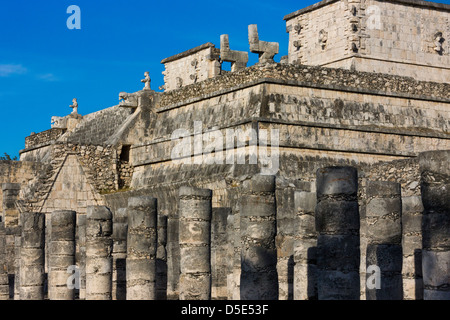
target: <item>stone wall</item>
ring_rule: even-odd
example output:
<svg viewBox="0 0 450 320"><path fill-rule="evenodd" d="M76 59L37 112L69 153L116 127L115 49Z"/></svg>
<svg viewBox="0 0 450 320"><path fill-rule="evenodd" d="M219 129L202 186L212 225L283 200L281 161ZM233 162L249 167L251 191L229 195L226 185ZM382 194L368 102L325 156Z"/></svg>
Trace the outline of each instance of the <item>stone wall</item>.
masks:
<svg viewBox="0 0 450 320"><path fill-rule="evenodd" d="M207 43L200 46L196 47L163 60L161 62L165 67L165 71L163 71L164 79L164 89L168 91L180 88L190 84L202 81L216 76L220 74L221 66L219 60L219 49L216 49L212 43Z"/></svg>
<svg viewBox="0 0 450 320"><path fill-rule="evenodd" d="M124 122L134 111L130 108L126 108L118 106L114 106L100 111L83 116L82 120L72 132L69 132L60 139L63 141L71 143L101 145L105 143L122 125Z"/></svg>
<svg viewBox="0 0 450 320"><path fill-rule="evenodd" d="M44 164L32 162L22 161L0 161L0 185L5 184L18 184L19 188L23 190L20 194L26 193L29 184L37 180L37 178L42 172L46 172L48 166ZM15 216L10 217L15 221L13 224L17 224L18 212L19 208L15 208ZM1 187L0 190L0 203L3 203L3 192ZM2 221L5 221L4 213L2 208ZM8 227L8 223L5 225Z"/></svg>
<svg viewBox="0 0 450 320"><path fill-rule="evenodd" d="M444 4L421 1L399 1L353 0L343 1L325 0L285 16L289 36L289 62L311 65L315 65L408 76L427 81L448 82L450 75L449 65L450 61L449 48L450 25L449 21L450 7ZM436 35L441 34L441 40L437 40Z"/></svg>
<svg viewBox="0 0 450 320"><path fill-rule="evenodd" d="M60 136L66 132L66 129L54 128L35 134L33 134L25 138L25 148L28 149L34 147L35 147L53 142L59 138Z"/></svg>

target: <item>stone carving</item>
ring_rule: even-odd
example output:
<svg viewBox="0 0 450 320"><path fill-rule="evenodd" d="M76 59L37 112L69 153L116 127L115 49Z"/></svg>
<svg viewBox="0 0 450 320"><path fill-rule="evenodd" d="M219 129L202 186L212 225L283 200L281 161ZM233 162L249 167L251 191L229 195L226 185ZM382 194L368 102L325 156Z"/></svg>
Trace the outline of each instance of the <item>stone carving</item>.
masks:
<svg viewBox="0 0 450 320"><path fill-rule="evenodd" d="M298 51L301 47L301 41L299 40L295 40L293 43L294 46Z"/></svg>
<svg viewBox="0 0 450 320"><path fill-rule="evenodd" d="M248 60L248 53L243 51L239 51L231 50L229 43L229 38L228 34L224 34L220 36L220 56L222 61L231 62L231 70L232 72L240 70L246 68Z"/></svg>
<svg viewBox="0 0 450 320"><path fill-rule="evenodd" d="M177 89L182 87L183 85L183 80L179 77L177 77L176 80L176 87Z"/></svg>
<svg viewBox="0 0 450 320"><path fill-rule="evenodd" d="M355 6L353 5L351 9L351 12L353 16L356 16L357 10Z"/></svg>
<svg viewBox="0 0 450 320"><path fill-rule="evenodd" d="M443 48L443 46L442 46L445 39L444 40L442 32L437 32L434 36L434 42L435 46L434 49L437 53L442 54Z"/></svg>
<svg viewBox="0 0 450 320"><path fill-rule="evenodd" d="M354 52L358 52L358 47L356 43L354 42L352 42L351 47L352 51Z"/></svg>
<svg viewBox="0 0 450 320"><path fill-rule="evenodd" d="M119 104L120 106L133 108L137 108L138 106L138 97L136 93L119 92L119 100L121 100Z"/></svg>
<svg viewBox="0 0 450 320"><path fill-rule="evenodd" d="M300 33L303 28L300 24L296 24L294 27L294 30L297 31L298 34L300 34Z"/></svg>
<svg viewBox="0 0 450 320"><path fill-rule="evenodd" d="M78 105L77 100L75 97L72 101L72 105L69 106L73 109L72 113L74 114L78 114L77 109L78 111Z"/></svg>
<svg viewBox="0 0 450 320"><path fill-rule="evenodd" d="M51 128L55 128L66 129L67 127L67 118L65 117L52 116L51 121Z"/></svg>
<svg viewBox="0 0 450 320"><path fill-rule="evenodd" d="M151 79L149 75L149 72L148 71L144 73L145 78L140 82L145 83L144 90L151 90L150 83L151 85Z"/></svg>
<svg viewBox="0 0 450 320"><path fill-rule="evenodd" d="M319 39L318 41L323 51L326 47L328 38L328 33L324 30L323 29L319 31Z"/></svg>
<svg viewBox="0 0 450 320"><path fill-rule="evenodd" d="M268 62L273 62L273 58L279 51L279 43L275 42L268 42L259 40L258 30L257 30L257 24L253 24L248 27L249 36L250 52L259 54L259 63Z"/></svg>

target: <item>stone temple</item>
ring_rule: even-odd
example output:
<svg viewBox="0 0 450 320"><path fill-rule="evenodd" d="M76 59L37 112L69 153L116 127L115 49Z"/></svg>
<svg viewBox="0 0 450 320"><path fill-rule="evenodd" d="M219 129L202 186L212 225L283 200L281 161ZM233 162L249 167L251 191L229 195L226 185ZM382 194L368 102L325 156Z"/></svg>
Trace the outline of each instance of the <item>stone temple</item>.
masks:
<svg viewBox="0 0 450 320"><path fill-rule="evenodd" d="M288 55L278 58L279 44L259 33L256 25L248 25L249 52L233 50L233 39L221 34L219 47L209 42L164 59L164 85L161 92L151 90L151 71L135 81L141 90L132 93L120 92L118 105L84 116L75 98L71 106L74 112L62 117L52 117L51 129L27 137L19 161L1 161L0 289L0 299L217 299L283 299L405 299L450 299L450 5L416 0L325 0L285 16L289 42ZM260 63L248 67L249 54L258 54ZM231 62L231 71L221 70L223 61Z"/></svg>

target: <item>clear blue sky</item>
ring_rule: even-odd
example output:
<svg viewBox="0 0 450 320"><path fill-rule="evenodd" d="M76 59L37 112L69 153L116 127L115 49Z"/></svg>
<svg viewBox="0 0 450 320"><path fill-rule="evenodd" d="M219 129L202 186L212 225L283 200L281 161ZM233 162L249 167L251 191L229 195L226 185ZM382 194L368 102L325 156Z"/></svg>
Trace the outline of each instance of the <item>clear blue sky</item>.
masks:
<svg viewBox="0 0 450 320"><path fill-rule="evenodd" d="M80 114L91 113L117 104L119 91L134 92L142 89L141 80L145 71L149 71L152 79L152 89L157 90L163 83L163 65L159 64L162 59L210 41L220 48L220 34L229 34L231 49L249 51L247 30L248 24L257 24L261 40L280 42L280 51L275 60L287 54L288 35L283 19L285 15L314 3L319 0L257 0L247 1L229 0L225 1L185 0L160 1L88 0L15 0L3 2L0 8L0 155L6 152L12 156L18 156L20 150L24 148L24 139L32 132L39 132L49 129L51 116L65 116L71 112L70 105L75 96L78 100ZM66 12L68 5L78 5L81 10L81 30L69 30L65 24L70 15ZM256 54L250 53L249 66L257 62ZM439 2L450 4L450 0L440 0Z"/></svg>

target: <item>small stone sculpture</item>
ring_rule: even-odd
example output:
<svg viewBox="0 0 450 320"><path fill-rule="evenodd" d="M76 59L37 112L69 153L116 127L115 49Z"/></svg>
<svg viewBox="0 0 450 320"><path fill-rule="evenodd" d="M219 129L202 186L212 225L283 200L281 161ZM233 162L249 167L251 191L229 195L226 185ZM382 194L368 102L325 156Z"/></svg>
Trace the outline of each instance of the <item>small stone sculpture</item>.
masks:
<svg viewBox="0 0 450 320"><path fill-rule="evenodd" d="M126 107L137 108L138 106L138 98L136 94L134 93L120 92L119 95L119 100L121 100L119 104L121 106Z"/></svg>
<svg viewBox="0 0 450 320"><path fill-rule="evenodd" d="M176 80L176 87L177 89L182 87L183 85L183 80L179 77L177 77Z"/></svg>
<svg viewBox="0 0 450 320"><path fill-rule="evenodd" d="M250 47L250 51L259 55L259 62L262 63L269 62L273 62L273 58L279 51L279 44L276 42L268 42L259 40L259 36L257 27L256 23L248 26L249 41Z"/></svg>
<svg viewBox="0 0 450 320"><path fill-rule="evenodd" d="M230 50L229 37L226 33L220 36L220 56L222 61L231 62L231 70L232 72L240 70L245 69L248 61L248 53L243 51Z"/></svg>
<svg viewBox="0 0 450 320"><path fill-rule="evenodd" d="M321 46L321 47L323 51L326 47L327 42L328 38L328 33L324 30L323 29L319 31L319 39L318 41Z"/></svg>
<svg viewBox="0 0 450 320"><path fill-rule="evenodd" d="M442 44L444 41L445 40L442 35L442 32L437 32L434 36L434 42L435 46L434 49L437 53L441 54L443 50Z"/></svg>
<svg viewBox="0 0 450 320"><path fill-rule="evenodd" d="M77 109L78 111L78 105L77 100L75 97L72 101L72 105L69 106L73 109L72 114L78 114Z"/></svg>
<svg viewBox="0 0 450 320"><path fill-rule="evenodd" d="M145 72L144 74L145 78L140 82L145 83L144 90L150 90L151 79L149 75L149 72Z"/></svg>

